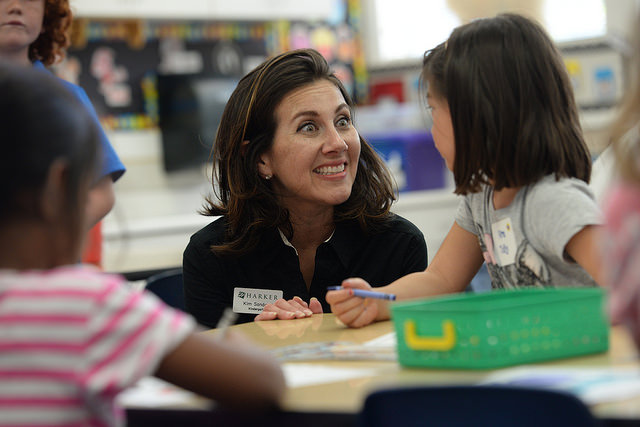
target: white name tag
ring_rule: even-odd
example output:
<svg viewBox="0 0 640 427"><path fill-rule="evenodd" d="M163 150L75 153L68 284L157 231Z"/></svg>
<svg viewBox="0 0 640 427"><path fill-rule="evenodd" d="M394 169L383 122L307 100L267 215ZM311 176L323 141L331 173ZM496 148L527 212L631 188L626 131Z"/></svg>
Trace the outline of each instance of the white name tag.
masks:
<svg viewBox="0 0 640 427"><path fill-rule="evenodd" d="M251 314L260 314L266 304L275 302L277 300L283 297L283 290L254 289L252 288L241 288L234 288L233 307L233 311L236 313Z"/></svg>
<svg viewBox="0 0 640 427"><path fill-rule="evenodd" d="M517 250L517 245L514 232L512 226L511 218L506 218L504 219L492 224L492 234L494 246L494 252L498 265L503 266L514 264Z"/></svg>

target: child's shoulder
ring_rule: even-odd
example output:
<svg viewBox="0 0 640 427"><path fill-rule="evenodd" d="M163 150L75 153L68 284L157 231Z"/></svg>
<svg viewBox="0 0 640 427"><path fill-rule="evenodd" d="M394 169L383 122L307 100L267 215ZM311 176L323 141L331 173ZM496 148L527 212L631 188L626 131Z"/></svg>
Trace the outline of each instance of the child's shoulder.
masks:
<svg viewBox="0 0 640 427"><path fill-rule="evenodd" d="M75 265L73 266L63 266L49 271L43 274L45 277L49 277L51 281L64 283L68 281L72 283L80 282L85 288L92 286L101 287L119 285L125 283L125 279L120 275L104 273L94 266L88 265Z"/></svg>
<svg viewBox="0 0 640 427"><path fill-rule="evenodd" d="M530 226L534 227L534 230L548 230L551 223L570 230L572 226L583 228L586 224L602 224L602 212L589 185L584 181L573 178L561 178L557 180L554 175L548 176L529 188L523 201L524 205L524 212L535 213L525 215Z"/></svg>
<svg viewBox="0 0 640 427"><path fill-rule="evenodd" d="M69 296L89 296L93 294L102 295L110 289L117 289L126 282L121 276L103 273L94 267L77 265L79 266L64 266L49 270L31 270L25 271L5 270L0 273L0 285L4 289L12 288L27 292L38 292L52 295L58 293Z"/></svg>
<svg viewBox="0 0 640 427"><path fill-rule="evenodd" d="M52 318L66 318L70 316L83 324L90 319L108 317L123 307L130 307L126 304L133 292L127 289L121 277L102 273L96 269L82 267L70 266L44 270L17 271L13 270L0 270L0 296L3 301L0 312L5 314L20 313L24 316L52 316ZM80 329L74 332L81 335L88 331ZM127 309L138 309L139 303Z"/></svg>
<svg viewBox="0 0 640 427"><path fill-rule="evenodd" d="M549 202L555 200L587 199L595 201L595 197L592 190L587 183L579 179L575 178L562 177L558 178L553 174L544 177L534 184L530 185L527 191L528 197L534 200L539 200Z"/></svg>

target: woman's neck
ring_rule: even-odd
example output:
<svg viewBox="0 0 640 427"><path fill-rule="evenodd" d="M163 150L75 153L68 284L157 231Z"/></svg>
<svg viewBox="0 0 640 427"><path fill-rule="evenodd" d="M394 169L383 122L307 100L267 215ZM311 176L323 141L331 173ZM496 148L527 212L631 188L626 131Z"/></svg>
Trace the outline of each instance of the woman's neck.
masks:
<svg viewBox="0 0 640 427"><path fill-rule="evenodd" d="M333 216L333 209L310 213L309 211L302 214L300 212L290 211L290 220L294 233L290 243L298 250L309 248L316 248L330 237L335 228Z"/></svg>

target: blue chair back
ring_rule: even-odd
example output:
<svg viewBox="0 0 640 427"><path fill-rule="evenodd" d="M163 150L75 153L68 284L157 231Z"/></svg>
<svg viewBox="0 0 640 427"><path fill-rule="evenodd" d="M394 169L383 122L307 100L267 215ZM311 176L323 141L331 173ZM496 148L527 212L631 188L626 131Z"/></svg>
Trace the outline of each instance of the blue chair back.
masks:
<svg viewBox="0 0 640 427"><path fill-rule="evenodd" d="M401 426L405 427L432 426L480 426L505 427L510 426L526 427L553 426L563 427L572 426L597 426L596 419L585 404L576 397L563 392L529 388L502 386L419 386L375 391L367 397L358 420L361 427Z"/></svg>
<svg viewBox="0 0 640 427"><path fill-rule="evenodd" d="M178 268L176 269L169 270L150 276L147 280L145 289L155 294L168 305L186 312L185 305L183 287L183 281L182 268Z"/></svg>

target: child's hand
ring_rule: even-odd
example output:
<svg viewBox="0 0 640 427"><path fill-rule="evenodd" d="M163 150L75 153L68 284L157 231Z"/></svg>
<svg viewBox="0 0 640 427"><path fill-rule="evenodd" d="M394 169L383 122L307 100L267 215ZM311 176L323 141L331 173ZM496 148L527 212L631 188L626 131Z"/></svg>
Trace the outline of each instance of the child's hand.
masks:
<svg viewBox="0 0 640 427"><path fill-rule="evenodd" d="M254 321L272 320L279 319L285 320L309 317L315 314L323 313L322 304L315 298L311 298L309 304L297 296L290 300L278 299L274 304L266 304L262 312L254 318Z"/></svg>
<svg viewBox="0 0 640 427"><path fill-rule="evenodd" d="M338 318L342 322L349 327L358 328L369 324L376 320L379 309L378 304L384 302L367 298L356 297L350 294L349 288L355 288L367 290L373 289L366 281L360 278L351 278L343 281L341 285L345 289L326 292L326 301L331 305L331 310Z"/></svg>

